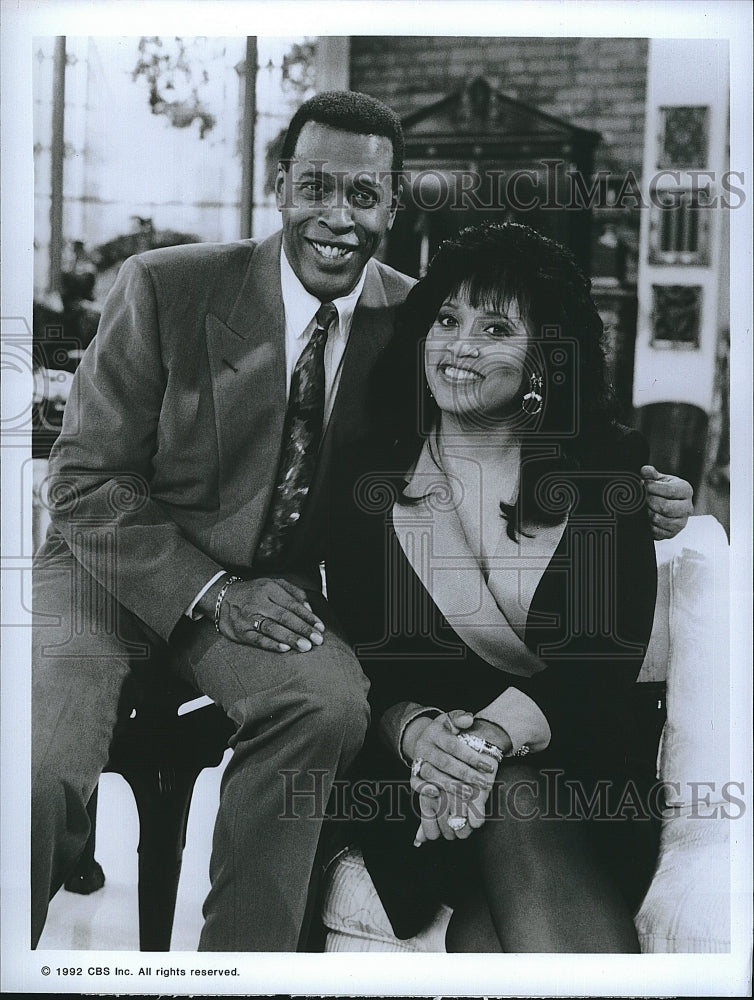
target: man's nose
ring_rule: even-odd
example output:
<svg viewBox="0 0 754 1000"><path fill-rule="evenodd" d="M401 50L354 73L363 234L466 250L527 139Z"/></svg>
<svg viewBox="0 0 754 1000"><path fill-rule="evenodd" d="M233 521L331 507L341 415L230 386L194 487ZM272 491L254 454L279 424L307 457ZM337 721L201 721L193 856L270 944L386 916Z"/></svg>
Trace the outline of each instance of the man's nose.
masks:
<svg viewBox="0 0 754 1000"><path fill-rule="evenodd" d="M343 233L351 230L354 225L351 204L341 195L335 195L328 204L324 206L319 218L319 225L328 228L334 233Z"/></svg>

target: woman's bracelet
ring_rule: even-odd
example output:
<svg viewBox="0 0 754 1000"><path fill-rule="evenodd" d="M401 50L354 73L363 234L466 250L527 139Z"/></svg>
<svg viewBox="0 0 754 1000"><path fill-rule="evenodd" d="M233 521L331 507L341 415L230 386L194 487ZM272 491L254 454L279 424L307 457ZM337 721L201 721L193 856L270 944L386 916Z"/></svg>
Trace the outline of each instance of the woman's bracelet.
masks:
<svg viewBox="0 0 754 1000"><path fill-rule="evenodd" d="M504 756L503 751L498 746L475 734L464 732L457 733L457 739L464 743L473 750L492 757L499 763L503 760Z"/></svg>
<svg viewBox="0 0 754 1000"><path fill-rule="evenodd" d="M241 577L230 575L225 581L218 594L215 606L214 621L215 629L218 634L221 634L219 624L220 618L220 614L222 603L231 585L242 580Z"/></svg>

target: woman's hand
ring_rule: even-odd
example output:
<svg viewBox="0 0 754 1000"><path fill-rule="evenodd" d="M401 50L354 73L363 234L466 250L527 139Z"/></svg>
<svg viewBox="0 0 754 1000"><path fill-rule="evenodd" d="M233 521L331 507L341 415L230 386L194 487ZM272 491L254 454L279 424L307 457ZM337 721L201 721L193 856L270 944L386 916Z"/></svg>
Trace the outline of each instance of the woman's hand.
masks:
<svg viewBox="0 0 754 1000"><path fill-rule="evenodd" d="M419 717L410 724L404 736L404 752L413 762L411 786L420 796L423 839L464 839L484 822L484 805L492 787L497 769L497 762L489 755L473 750L457 738L459 732L475 725L473 715L462 710L456 710L431 720ZM450 817L465 817L468 823L459 830L455 830L447 823Z"/></svg>
<svg viewBox="0 0 754 1000"><path fill-rule="evenodd" d="M445 839L467 839L473 831L484 825L486 804L492 786L485 788L475 788L470 799L455 798L441 794L436 787L428 783L424 783L420 792L419 799L421 821L413 845L419 847L428 840ZM450 826L448 821L452 818L456 820L464 818L467 822L459 829Z"/></svg>

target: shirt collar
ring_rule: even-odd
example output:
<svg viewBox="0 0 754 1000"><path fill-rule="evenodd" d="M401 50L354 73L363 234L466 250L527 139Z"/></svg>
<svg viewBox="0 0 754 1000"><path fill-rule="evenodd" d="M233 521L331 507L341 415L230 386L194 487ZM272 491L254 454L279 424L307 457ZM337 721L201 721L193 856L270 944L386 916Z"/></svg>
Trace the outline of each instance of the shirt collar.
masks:
<svg viewBox="0 0 754 1000"><path fill-rule="evenodd" d="M281 284L286 326L292 336L298 338L302 337L312 322L321 304L320 300L307 291L293 270L281 246ZM356 306L364 285L367 267L362 272L356 285L348 295L332 300L339 316L338 336L347 336Z"/></svg>

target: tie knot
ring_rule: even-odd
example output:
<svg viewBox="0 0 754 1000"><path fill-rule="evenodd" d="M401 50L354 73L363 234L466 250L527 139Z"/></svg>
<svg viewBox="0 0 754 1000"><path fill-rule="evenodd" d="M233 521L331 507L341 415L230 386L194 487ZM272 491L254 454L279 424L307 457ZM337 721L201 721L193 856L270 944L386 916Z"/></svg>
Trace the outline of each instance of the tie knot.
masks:
<svg viewBox="0 0 754 1000"><path fill-rule="evenodd" d="M337 310L333 303L326 302L321 304L316 313L316 320L318 328L328 331L333 322L337 317Z"/></svg>

